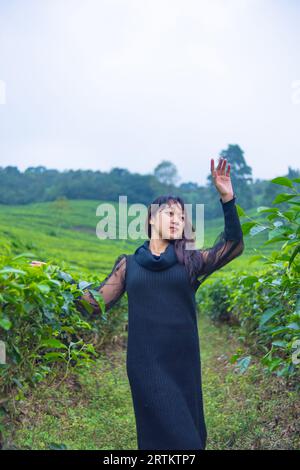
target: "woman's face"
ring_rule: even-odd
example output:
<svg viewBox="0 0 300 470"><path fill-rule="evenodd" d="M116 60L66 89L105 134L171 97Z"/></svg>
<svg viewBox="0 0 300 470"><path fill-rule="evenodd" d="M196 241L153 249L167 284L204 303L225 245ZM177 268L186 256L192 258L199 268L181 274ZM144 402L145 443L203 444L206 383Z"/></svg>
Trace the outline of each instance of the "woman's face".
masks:
<svg viewBox="0 0 300 470"><path fill-rule="evenodd" d="M181 239L183 235L183 231L185 222L185 216L180 204L179 203L171 202L170 204L166 203L161 205L156 213L150 219L150 223L152 223L152 238L171 239Z"/></svg>

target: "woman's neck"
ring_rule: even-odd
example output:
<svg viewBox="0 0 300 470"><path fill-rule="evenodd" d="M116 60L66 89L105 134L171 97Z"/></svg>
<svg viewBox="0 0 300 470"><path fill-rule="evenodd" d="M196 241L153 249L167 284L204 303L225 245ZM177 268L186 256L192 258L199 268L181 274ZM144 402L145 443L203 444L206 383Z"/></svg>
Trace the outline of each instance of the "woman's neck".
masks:
<svg viewBox="0 0 300 470"><path fill-rule="evenodd" d="M164 252L168 245L169 245L169 241L164 239L150 239L149 244L149 248L152 253L156 255L159 255Z"/></svg>

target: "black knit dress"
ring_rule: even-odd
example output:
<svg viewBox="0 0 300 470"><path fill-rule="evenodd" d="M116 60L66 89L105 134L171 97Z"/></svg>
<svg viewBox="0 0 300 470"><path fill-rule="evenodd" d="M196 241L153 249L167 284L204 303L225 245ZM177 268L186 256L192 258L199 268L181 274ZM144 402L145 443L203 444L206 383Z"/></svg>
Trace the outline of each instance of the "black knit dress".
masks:
<svg viewBox="0 0 300 470"><path fill-rule="evenodd" d="M174 248L174 244L170 242L165 251L159 256L153 255L149 248L149 240L145 241L133 254L119 256L112 271L99 287L108 309L112 307L126 290L128 298L128 337L126 367L131 390L136 423L138 449L155 450L206 449L207 433L204 415L201 376L201 365L195 294L196 290L206 277L243 252L243 238L234 198L226 203L221 202L224 213L225 229L212 248L201 250L205 263L196 283L191 284L184 265L179 263Z"/></svg>
<svg viewBox="0 0 300 470"><path fill-rule="evenodd" d="M176 262L174 247L171 243L159 258L151 259L152 255L148 247L149 241L146 241L142 248L138 249L134 255L127 256L126 288L128 296L128 327L127 372L131 388L136 420L138 449L197 449L204 448L206 443L206 431L203 412L201 383L199 341L197 326L196 309L193 289L188 280L184 266Z"/></svg>

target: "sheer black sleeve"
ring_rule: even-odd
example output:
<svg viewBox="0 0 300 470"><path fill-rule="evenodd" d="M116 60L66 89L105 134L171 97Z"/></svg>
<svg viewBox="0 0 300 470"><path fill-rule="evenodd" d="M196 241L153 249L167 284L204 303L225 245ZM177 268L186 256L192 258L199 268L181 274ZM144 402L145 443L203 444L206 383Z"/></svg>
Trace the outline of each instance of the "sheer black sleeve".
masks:
<svg viewBox="0 0 300 470"><path fill-rule="evenodd" d="M111 271L101 283L93 289L96 290L101 294L105 304L105 313L113 307L126 291L125 281L126 277L126 266L127 258L125 254L121 254L116 260L113 267ZM80 298L86 300L93 308L94 313L101 313L101 310L94 297L88 288L84 293L85 294L75 299L80 302ZM78 302L75 303L79 306Z"/></svg>
<svg viewBox="0 0 300 470"><path fill-rule="evenodd" d="M200 250L203 262L201 271L198 276L199 284L203 282L207 277L215 271L221 268L240 255L241 255L244 250L244 245L243 234L235 202L236 197L234 196L231 200L224 203L220 197L220 201L222 205L224 219L224 230L219 235L211 248Z"/></svg>

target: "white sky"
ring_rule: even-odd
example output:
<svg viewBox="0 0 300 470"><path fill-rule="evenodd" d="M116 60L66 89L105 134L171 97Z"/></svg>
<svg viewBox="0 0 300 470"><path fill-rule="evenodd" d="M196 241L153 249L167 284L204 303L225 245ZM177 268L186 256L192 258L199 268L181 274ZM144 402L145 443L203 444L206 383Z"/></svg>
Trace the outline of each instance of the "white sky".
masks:
<svg viewBox="0 0 300 470"><path fill-rule="evenodd" d="M193 181L203 185L210 170L210 157L216 158L228 144L239 144L244 151L247 163L252 167L254 178L272 178L288 172L288 165L299 169L300 151L300 27L300 2L296 0L40 0L0 0L0 115L0 166L14 165L23 170L29 166L43 165L49 168L108 170L114 166L125 167L134 172L149 173L164 159L174 161L182 181Z"/></svg>

